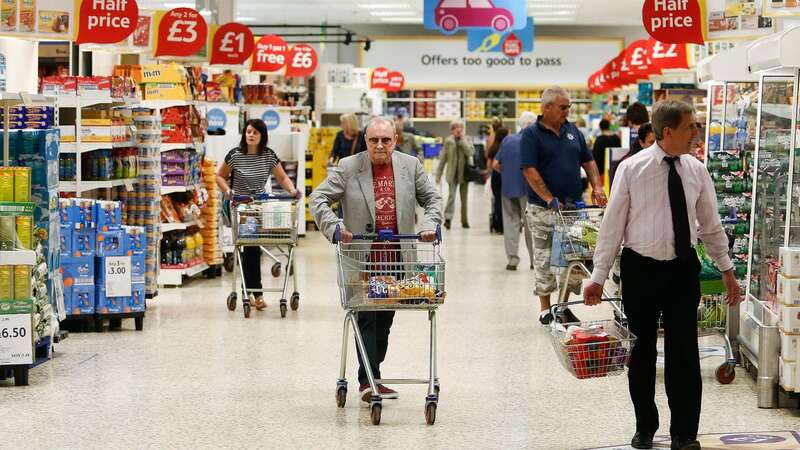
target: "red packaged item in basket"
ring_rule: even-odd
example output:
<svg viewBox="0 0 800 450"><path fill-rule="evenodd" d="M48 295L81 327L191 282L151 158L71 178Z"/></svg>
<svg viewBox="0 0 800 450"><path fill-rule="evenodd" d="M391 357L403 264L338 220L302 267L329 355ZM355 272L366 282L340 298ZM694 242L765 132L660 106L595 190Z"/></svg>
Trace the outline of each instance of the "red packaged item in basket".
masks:
<svg viewBox="0 0 800 450"><path fill-rule="evenodd" d="M571 337L567 343L567 350L571 367L573 368L575 375L578 379L601 377L607 375L610 366L611 348L611 337L604 331L602 327L584 328L570 327L570 333Z"/></svg>

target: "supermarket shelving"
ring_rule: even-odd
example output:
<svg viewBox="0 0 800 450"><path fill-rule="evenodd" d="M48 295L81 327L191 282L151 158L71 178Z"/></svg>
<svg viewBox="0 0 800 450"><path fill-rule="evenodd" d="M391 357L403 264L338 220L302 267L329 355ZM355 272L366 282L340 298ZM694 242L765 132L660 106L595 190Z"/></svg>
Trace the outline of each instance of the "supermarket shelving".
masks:
<svg viewBox="0 0 800 450"><path fill-rule="evenodd" d="M198 187L197 185L177 186L167 186L161 185L161 195L166 195L175 193L186 192L192 191L197 189Z"/></svg>
<svg viewBox="0 0 800 450"><path fill-rule="evenodd" d="M189 228L194 226L198 226L198 221L192 221L187 223L162 223L161 228L162 232L166 233L167 232L185 230Z"/></svg>
<svg viewBox="0 0 800 450"><path fill-rule="evenodd" d="M133 184L137 182L139 178L127 178L125 179L118 179L99 181L80 181L79 183L75 181L61 181L59 190L60 192L79 193L99 189L108 189L121 186L126 186L129 190L132 189Z"/></svg>
<svg viewBox="0 0 800 450"><path fill-rule="evenodd" d="M207 263L204 262L187 268L179 269L167 269L162 267L159 272L158 280L158 284L161 285L177 286L181 285L183 276L191 277L199 274L210 267Z"/></svg>

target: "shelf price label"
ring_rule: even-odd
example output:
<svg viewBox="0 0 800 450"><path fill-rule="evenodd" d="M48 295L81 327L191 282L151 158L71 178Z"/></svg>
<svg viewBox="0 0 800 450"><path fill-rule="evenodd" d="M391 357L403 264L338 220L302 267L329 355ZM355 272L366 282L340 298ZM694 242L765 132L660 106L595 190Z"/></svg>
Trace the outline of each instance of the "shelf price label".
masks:
<svg viewBox="0 0 800 450"><path fill-rule="evenodd" d="M210 64L231 65L239 65L244 63L250 56L253 52L255 44L253 35L249 28L244 25L237 23L227 23L216 29L213 35Z"/></svg>
<svg viewBox="0 0 800 450"><path fill-rule="evenodd" d="M259 38L256 42L251 61L251 71L264 72L276 72L286 66L289 49L288 44L280 37L273 35L267 35Z"/></svg>
<svg viewBox="0 0 800 450"><path fill-rule="evenodd" d="M33 348L32 325L31 316L30 312L25 313L5 314L0 311L0 365L12 365L33 364Z"/></svg>
<svg viewBox="0 0 800 450"><path fill-rule="evenodd" d="M105 276L105 280L106 295L109 297L127 297L131 296L131 256L124 256L122 257L106 257Z"/></svg>
<svg viewBox="0 0 800 450"><path fill-rule="evenodd" d="M310 45L304 44L300 44L291 48L287 60L286 77L306 77L312 75L317 68L318 58L315 50Z"/></svg>
<svg viewBox="0 0 800 450"><path fill-rule="evenodd" d="M203 17L195 10L188 8L176 8L165 13L159 20L157 46L154 56L158 57L167 56L185 57L193 55L203 49L207 41L208 27Z"/></svg>
<svg viewBox="0 0 800 450"><path fill-rule="evenodd" d="M138 23L139 9L135 0L82 0L80 3L76 44L92 43L97 44L112 44L120 42L128 38L135 30Z"/></svg>

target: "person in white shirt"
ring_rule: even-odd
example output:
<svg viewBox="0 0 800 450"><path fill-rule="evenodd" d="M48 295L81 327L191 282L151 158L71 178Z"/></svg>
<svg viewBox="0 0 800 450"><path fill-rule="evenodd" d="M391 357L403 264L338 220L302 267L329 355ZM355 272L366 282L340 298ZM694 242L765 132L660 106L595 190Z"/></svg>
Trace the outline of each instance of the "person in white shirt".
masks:
<svg viewBox="0 0 800 450"><path fill-rule="evenodd" d="M700 417L702 386L698 350L696 317L700 299L699 262L693 246L701 239L723 275L728 305L736 305L742 300L733 270L733 264L728 255L728 239L719 219L714 185L704 165L689 153L698 132L692 106L680 101L664 101L653 106L652 123L656 138L656 144L623 161L617 170L609 204L598 237L592 276L583 293L586 305L600 304L603 287L620 247L624 246L621 257L622 301L631 331L638 338L631 353L628 373L630 393L636 416L636 432L630 444L636 449L652 448L653 437L659 426L655 395L658 320L661 316L665 334L665 382L672 420L670 431L673 449L700 449L696 438Z"/></svg>

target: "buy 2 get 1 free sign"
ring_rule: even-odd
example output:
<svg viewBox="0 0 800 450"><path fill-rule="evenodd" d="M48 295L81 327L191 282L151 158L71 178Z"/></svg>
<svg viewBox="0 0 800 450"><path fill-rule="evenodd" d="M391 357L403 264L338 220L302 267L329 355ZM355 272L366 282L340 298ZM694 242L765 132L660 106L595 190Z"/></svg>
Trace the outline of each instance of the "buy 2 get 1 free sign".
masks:
<svg viewBox="0 0 800 450"><path fill-rule="evenodd" d="M195 9L185 8L176 8L165 13L159 19L157 44L154 56L158 57L165 56L187 57L193 55L203 49L207 43L208 27L203 17Z"/></svg>

